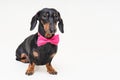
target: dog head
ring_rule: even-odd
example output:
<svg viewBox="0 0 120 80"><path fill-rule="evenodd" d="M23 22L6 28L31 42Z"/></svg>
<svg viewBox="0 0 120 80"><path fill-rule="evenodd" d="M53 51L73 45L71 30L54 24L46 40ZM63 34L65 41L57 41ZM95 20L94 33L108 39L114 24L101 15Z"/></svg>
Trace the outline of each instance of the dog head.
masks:
<svg viewBox="0 0 120 80"><path fill-rule="evenodd" d="M63 21L61 17L59 12L56 10L52 8L45 8L35 14L32 19L31 22L31 26L30 30L33 30L35 27L37 23L38 20L39 22L39 26L38 31L39 33L47 38L53 37L51 36L54 35L56 31L57 28L56 27L58 22L58 27L61 33L64 33L63 25L64 27Z"/></svg>

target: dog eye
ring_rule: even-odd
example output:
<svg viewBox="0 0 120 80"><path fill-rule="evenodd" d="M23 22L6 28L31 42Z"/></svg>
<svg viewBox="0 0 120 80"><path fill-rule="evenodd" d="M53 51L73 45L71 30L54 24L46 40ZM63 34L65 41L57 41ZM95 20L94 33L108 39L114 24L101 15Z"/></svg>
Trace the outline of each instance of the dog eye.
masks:
<svg viewBox="0 0 120 80"><path fill-rule="evenodd" d="M58 17L58 14L54 14L54 17Z"/></svg>
<svg viewBox="0 0 120 80"><path fill-rule="evenodd" d="M47 18L47 15L44 15L41 17L46 18Z"/></svg>
<svg viewBox="0 0 120 80"><path fill-rule="evenodd" d="M58 14L54 14L54 19L57 20L58 20L59 16L58 18Z"/></svg>
<svg viewBox="0 0 120 80"><path fill-rule="evenodd" d="M45 14L42 16L44 19L48 17L48 14Z"/></svg>

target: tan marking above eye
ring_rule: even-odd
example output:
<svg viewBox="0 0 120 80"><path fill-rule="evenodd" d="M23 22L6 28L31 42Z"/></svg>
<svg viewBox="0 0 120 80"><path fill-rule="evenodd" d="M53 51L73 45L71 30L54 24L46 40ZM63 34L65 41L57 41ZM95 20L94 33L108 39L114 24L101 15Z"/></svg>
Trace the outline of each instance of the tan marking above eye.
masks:
<svg viewBox="0 0 120 80"><path fill-rule="evenodd" d="M50 14L47 13L46 15L48 16Z"/></svg>

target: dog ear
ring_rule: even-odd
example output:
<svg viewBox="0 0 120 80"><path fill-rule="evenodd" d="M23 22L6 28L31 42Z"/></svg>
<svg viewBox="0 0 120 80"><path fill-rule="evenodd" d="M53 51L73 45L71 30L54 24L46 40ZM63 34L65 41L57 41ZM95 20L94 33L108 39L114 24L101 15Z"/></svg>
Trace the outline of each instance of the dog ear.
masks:
<svg viewBox="0 0 120 80"><path fill-rule="evenodd" d="M36 15L32 17L30 30L33 30L35 27L37 23L38 18L37 13Z"/></svg>
<svg viewBox="0 0 120 80"><path fill-rule="evenodd" d="M61 18L59 13L58 12L59 16L59 20L57 21L59 21L58 26L61 33L64 33L64 26L62 18Z"/></svg>

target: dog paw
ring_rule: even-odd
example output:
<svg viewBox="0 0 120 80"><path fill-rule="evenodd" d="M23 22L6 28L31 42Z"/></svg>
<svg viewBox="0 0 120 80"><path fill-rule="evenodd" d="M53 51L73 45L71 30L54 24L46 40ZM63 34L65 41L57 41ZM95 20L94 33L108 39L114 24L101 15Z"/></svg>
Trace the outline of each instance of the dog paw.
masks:
<svg viewBox="0 0 120 80"><path fill-rule="evenodd" d="M34 71L32 70L27 70L25 74L28 75L33 75Z"/></svg>
<svg viewBox="0 0 120 80"><path fill-rule="evenodd" d="M53 75L57 75L57 72L55 71L48 71L48 73Z"/></svg>

